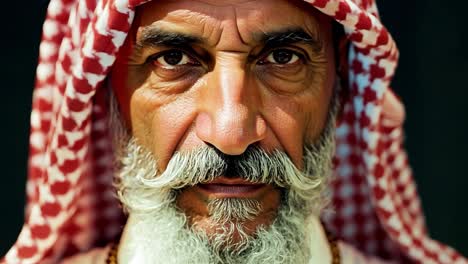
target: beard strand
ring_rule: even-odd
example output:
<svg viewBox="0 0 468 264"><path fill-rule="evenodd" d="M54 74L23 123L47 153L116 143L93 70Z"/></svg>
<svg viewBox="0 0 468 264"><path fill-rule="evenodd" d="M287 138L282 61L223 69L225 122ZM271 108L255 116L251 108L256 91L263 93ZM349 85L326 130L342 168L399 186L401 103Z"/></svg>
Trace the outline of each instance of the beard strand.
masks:
<svg viewBox="0 0 468 264"><path fill-rule="evenodd" d="M246 221L252 220L259 215L262 210L262 207L259 201L255 199L229 198L225 198L223 199L213 199L209 200L207 205L208 211L212 213L210 216L213 221L220 224L227 223L228 221L233 219L241 222Z"/></svg>

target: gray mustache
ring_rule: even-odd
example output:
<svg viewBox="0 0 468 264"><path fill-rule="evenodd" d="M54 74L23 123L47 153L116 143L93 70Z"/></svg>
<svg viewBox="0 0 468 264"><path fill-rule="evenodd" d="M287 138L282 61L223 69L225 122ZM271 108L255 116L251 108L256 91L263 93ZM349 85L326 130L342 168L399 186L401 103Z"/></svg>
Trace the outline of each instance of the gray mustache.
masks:
<svg viewBox="0 0 468 264"><path fill-rule="evenodd" d="M252 145L247 148L245 152L240 155L228 155L223 153L214 147L210 147L211 149L210 154L213 161L217 164L219 169L212 174L216 174L230 178L242 178L253 182L266 183L265 174L272 177L272 172L276 175L280 171L285 171L281 169L282 162L278 161L282 159L274 156L277 155L286 155L277 153L277 151L272 154L266 152L258 146Z"/></svg>
<svg viewBox="0 0 468 264"><path fill-rule="evenodd" d="M130 139L123 154L119 159L120 163L116 183L121 201L129 208L133 210L151 210L161 207L163 204L173 202L176 196L175 190L211 181L220 176L233 177L241 177L250 182L272 184L287 191L288 197L299 204L304 200L312 202L318 211L324 203L317 202L324 199L326 184L329 178L334 142L333 134L327 130L315 144L306 144L303 148L304 169L298 169L285 152L277 150L268 153L255 145L248 148L242 155L236 156L225 155L213 147L206 145L190 151L180 151L175 153L169 162L164 171L158 171L153 154L138 144L134 138Z"/></svg>
<svg viewBox="0 0 468 264"><path fill-rule="evenodd" d="M295 167L290 160L286 153L277 150L270 153L254 145L248 147L244 153L240 155L233 156L225 154L213 147L209 146L205 146L190 152L179 152L175 154L169 163L165 171L158 175L142 179L142 181L151 186L160 185L156 182L164 182L173 189L178 189L194 185L211 181L220 176L242 178L251 182L260 183L276 184L281 187L287 187L286 175L287 167L291 170L291 166ZM164 181L164 179L169 179L169 174L172 181Z"/></svg>

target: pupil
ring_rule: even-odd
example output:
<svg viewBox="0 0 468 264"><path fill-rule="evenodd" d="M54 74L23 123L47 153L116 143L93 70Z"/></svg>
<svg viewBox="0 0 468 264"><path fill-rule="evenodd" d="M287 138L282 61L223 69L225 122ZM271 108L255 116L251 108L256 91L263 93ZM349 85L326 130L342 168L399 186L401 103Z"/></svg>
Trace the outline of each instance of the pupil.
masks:
<svg viewBox="0 0 468 264"><path fill-rule="evenodd" d="M291 51L285 50L277 50L273 52L273 57L276 62L280 64L285 64L289 62L292 58L293 55Z"/></svg>
<svg viewBox="0 0 468 264"><path fill-rule="evenodd" d="M181 51L172 51L164 55L164 61L170 65L176 65L182 61L183 55Z"/></svg>

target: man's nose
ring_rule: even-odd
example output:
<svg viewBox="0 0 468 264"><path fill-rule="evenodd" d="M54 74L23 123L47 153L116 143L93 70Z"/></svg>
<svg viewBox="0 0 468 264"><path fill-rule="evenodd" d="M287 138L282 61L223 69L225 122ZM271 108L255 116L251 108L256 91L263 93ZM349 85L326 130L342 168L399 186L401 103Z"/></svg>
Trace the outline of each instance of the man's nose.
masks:
<svg viewBox="0 0 468 264"><path fill-rule="evenodd" d="M260 93L258 86L253 78L249 78L247 71L241 63L219 63L206 77L206 83L201 94L200 102L201 110L198 115L196 121L196 132L198 137L206 143L211 144L224 153L230 155L239 155L243 153L249 145L260 141L265 137L266 131L266 123L260 112L262 105Z"/></svg>

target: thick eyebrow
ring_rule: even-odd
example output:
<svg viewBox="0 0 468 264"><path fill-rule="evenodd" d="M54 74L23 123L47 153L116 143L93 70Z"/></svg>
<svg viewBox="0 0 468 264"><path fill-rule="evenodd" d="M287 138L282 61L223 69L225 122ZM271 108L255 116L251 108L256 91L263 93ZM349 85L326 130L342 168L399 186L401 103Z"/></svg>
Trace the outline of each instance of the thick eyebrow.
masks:
<svg viewBox="0 0 468 264"><path fill-rule="evenodd" d="M155 27L148 26L142 30L141 35L136 40L136 47L140 50L146 47L164 46L173 47L189 47L194 44L201 44L206 41L202 38L189 34L178 32L168 31ZM283 46L296 43L303 43L312 47L314 51L318 51L322 49L322 42L318 39L310 35L301 28L288 28L283 30L268 32L256 33L254 38L256 42L266 47L274 47Z"/></svg>
<svg viewBox="0 0 468 264"><path fill-rule="evenodd" d="M321 41L316 36L312 36L304 31L302 28L289 28L287 29L278 31L261 33L258 39L267 47L274 47L283 46L296 43L303 43L311 46L314 51L318 51L322 49L323 46Z"/></svg>
<svg viewBox="0 0 468 264"><path fill-rule="evenodd" d="M191 35L183 33L166 31L158 28L152 27L147 27L142 30L141 35L137 38L136 43L137 48L141 49L146 47L163 46L168 46L187 47L193 44L197 44L202 42L201 38Z"/></svg>

